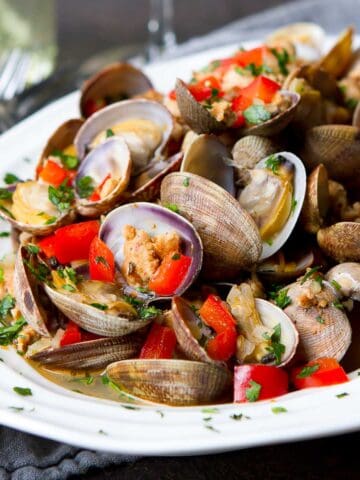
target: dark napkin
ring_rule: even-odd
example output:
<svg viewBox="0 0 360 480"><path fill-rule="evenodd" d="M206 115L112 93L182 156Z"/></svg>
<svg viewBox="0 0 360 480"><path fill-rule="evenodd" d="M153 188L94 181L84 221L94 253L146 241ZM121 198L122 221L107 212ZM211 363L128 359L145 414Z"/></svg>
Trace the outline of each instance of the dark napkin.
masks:
<svg viewBox="0 0 360 480"><path fill-rule="evenodd" d="M0 427L0 480L62 480L67 478L71 475L84 473L94 466L100 468L110 465L119 465L126 462L134 462L137 457L91 451L74 447L20 432L4 427ZM170 57L178 56L229 43L236 42L240 43L251 38L261 38L274 28L293 22L304 21L311 21L316 22L323 26L327 32L336 32L350 24L360 29L360 0L306 0L297 1L250 16L234 22L206 36L195 38L172 51Z"/></svg>

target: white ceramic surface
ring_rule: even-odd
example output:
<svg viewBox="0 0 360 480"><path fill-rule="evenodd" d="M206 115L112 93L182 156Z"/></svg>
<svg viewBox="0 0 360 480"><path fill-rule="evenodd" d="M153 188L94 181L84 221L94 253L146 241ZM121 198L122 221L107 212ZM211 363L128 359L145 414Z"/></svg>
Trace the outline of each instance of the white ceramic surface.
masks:
<svg viewBox="0 0 360 480"><path fill-rule="evenodd" d="M199 407L178 408L162 406L143 406L139 409L129 410L120 403L88 397L59 387L42 377L11 349L0 349L0 423L24 431L87 448L133 454L154 455L183 455L226 451L253 446L298 440L360 429L360 377L354 372L349 383L321 389L310 389L289 394L274 401L265 401L252 404L228 404L206 409ZM36 158L51 132L64 120L77 116L79 94L75 92L55 102L19 124L0 137L0 179L8 171L15 173L22 178L31 177ZM165 92L172 88L175 77L189 78L192 68L200 66L212 59L228 55L235 50L231 46L152 66L146 69L157 88ZM25 397L20 396L13 391L14 386L29 387L34 395ZM10 249L8 240L0 239L0 253ZM288 412L275 415L271 410L275 406L285 407ZM240 413L250 418L235 420L230 416ZM1 221L0 230L6 229L5 222ZM337 395L345 392L349 394L338 399ZM24 408L20 412L8 407Z"/></svg>

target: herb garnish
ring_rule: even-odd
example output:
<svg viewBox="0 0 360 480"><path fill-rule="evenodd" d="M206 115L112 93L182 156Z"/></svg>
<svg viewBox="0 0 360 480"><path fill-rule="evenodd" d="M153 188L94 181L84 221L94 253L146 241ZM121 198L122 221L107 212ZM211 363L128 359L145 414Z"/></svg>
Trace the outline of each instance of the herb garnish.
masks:
<svg viewBox="0 0 360 480"><path fill-rule="evenodd" d="M290 214L293 214L296 208L298 202L297 201L293 196L292 198L291 205Z"/></svg>
<svg viewBox="0 0 360 480"><path fill-rule="evenodd" d="M260 105L252 105L245 110L244 109L243 114L248 123L253 124L255 125L260 124L270 119L271 118L271 114L264 106Z"/></svg>
<svg viewBox="0 0 360 480"><path fill-rule="evenodd" d="M345 392L338 394L335 396L340 399L345 397L349 395L349 393Z"/></svg>
<svg viewBox="0 0 360 480"><path fill-rule="evenodd" d="M273 72L271 68L266 65L260 65L258 66L254 63L250 63L250 64L244 67L244 69L250 71L250 73L254 76L258 76L264 73L271 73Z"/></svg>
<svg viewBox="0 0 360 480"><path fill-rule="evenodd" d="M215 414L219 413L219 409L215 407L205 407L201 409L201 412L205 414Z"/></svg>
<svg viewBox="0 0 360 480"><path fill-rule="evenodd" d="M109 308L106 304L96 303L92 303L89 305L100 310L104 311L108 309Z"/></svg>
<svg viewBox="0 0 360 480"><path fill-rule="evenodd" d="M274 328L271 336L265 333L264 336L265 339L271 341L270 346L266 347L266 350L274 355L275 359L275 364L278 365L281 363L281 358L285 351L285 345L280 342L281 338L281 325L277 324Z"/></svg>
<svg viewBox="0 0 360 480"><path fill-rule="evenodd" d="M0 283L3 283L4 281L4 270L2 266L0 266Z"/></svg>
<svg viewBox="0 0 360 480"><path fill-rule="evenodd" d="M0 238L5 238L10 236L10 232L5 231L1 231L3 232L0 232Z"/></svg>
<svg viewBox="0 0 360 480"><path fill-rule="evenodd" d="M42 263L38 263L36 267L31 262L26 259L24 259L24 263L32 274L36 277L35 278L41 282L45 282L47 281L50 274L50 270L46 265Z"/></svg>
<svg viewBox="0 0 360 480"><path fill-rule="evenodd" d="M49 225L55 223L57 221L57 217L54 216L50 217L47 221L46 219L45 225Z"/></svg>
<svg viewBox="0 0 360 480"><path fill-rule="evenodd" d="M273 300L278 307L282 309L286 308L286 307L292 303L291 298L287 295L289 288L285 289L281 286L273 286L274 290L273 291L269 291L268 294L269 298Z"/></svg>
<svg viewBox="0 0 360 480"><path fill-rule="evenodd" d="M286 413L287 411L287 409L281 406L274 406L276 407L272 407L272 409L271 409L274 414Z"/></svg>
<svg viewBox="0 0 360 480"><path fill-rule="evenodd" d="M316 272L322 267L320 266L315 266L306 272L302 279L300 283L301 285L305 283L306 279L307 280Z"/></svg>
<svg viewBox="0 0 360 480"><path fill-rule="evenodd" d="M0 188L0 200L11 200L13 195L12 192L5 188Z"/></svg>
<svg viewBox="0 0 360 480"><path fill-rule="evenodd" d="M316 321L321 324L324 324L325 322L325 321L319 314L316 318Z"/></svg>
<svg viewBox="0 0 360 480"><path fill-rule="evenodd" d="M60 159L62 163L66 169L73 170L77 168L79 164L79 160L78 157L71 155L64 154L62 151L58 150L54 150L52 154L52 156L60 158Z"/></svg>
<svg viewBox="0 0 360 480"><path fill-rule="evenodd" d="M115 136L115 135L114 131L110 128L109 127L106 131L106 138L111 138L109 137Z"/></svg>
<svg viewBox="0 0 360 480"><path fill-rule="evenodd" d="M303 367L301 371L296 375L296 378L306 378L310 376L317 371L320 367L320 365L315 363L315 364Z"/></svg>
<svg viewBox="0 0 360 480"><path fill-rule="evenodd" d="M95 189L94 182L93 178L90 176L83 176L83 177L77 180L76 184L77 192L80 198L87 198L91 196Z"/></svg>
<svg viewBox="0 0 360 480"><path fill-rule="evenodd" d="M347 107L352 110L355 109L358 103L358 100L354 98L350 98L345 101Z"/></svg>
<svg viewBox="0 0 360 480"><path fill-rule="evenodd" d="M0 324L1 322L4 326L8 326L5 322L6 318L10 313L10 311L15 307L16 301L15 303L15 299L12 295L8 294L4 296L0 302Z"/></svg>
<svg viewBox="0 0 360 480"><path fill-rule="evenodd" d="M77 382L82 383L86 385L90 385L94 382L95 378L94 377L90 375L86 375L85 377L76 378L69 380L72 382Z"/></svg>
<svg viewBox="0 0 360 480"><path fill-rule="evenodd" d="M276 57L280 71L283 75L288 75L289 72L287 68L287 64L290 62L290 58L289 54L285 48L282 52L274 48L271 49L272 54Z"/></svg>
<svg viewBox="0 0 360 480"><path fill-rule="evenodd" d="M100 429L98 432L98 434L104 435L108 435L104 430Z"/></svg>
<svg viewBox="0 0 360 480"><path fill-rule="evenodd" d="M27 245L26 246L26 250L27 250L29 254L35 254L35 255L39 253L40 249L39 247L33 244L29 244Z"/></svg>
<svg viewBox="0 0 360 480"><path fill-rule="evenodd" d="M181 256L179 253L175 253L174 255L173 253L172 260L178 260L182 257Z"/></svg>
<svg viewBox="0 0 360 480"><path fill-rule="evenodd" d="M22 396L31 396L32 394L32 392L30 388L22 387L15 386L14 388L13 386L13 391L18 394Z"/></svg>
<svg viewBox="0 0 360 480"><path fill-rule="evenodd" d="M340 310L344 310L344 306L342 302L341 301L337 299L338 300L333 301L332 305L338 309Z"/></svg>
<svg viewBox="0 0 360 480"><path fill-rule="evenodd" d="M73 285L69 284L65 284L62 286L62 290L63 289L70 292L75 292L76 290L76 289Z"/></svg>
<svg viewBox="0 0 360 480"><path fill-rule="evenodd" d="M106 259L102 256L96 256L95 261L96 264L102 263L104 266L109 267L109 264Z"/></svg>
<svg viewBox="0 0 360 480"><path fill-rule="evenodd" d="M166 203L162 205L164 206L164 207L176 213L179 213L179 209L177 205L175 204L170 203Z"/></svg>
<svg viewBox="0 0 360 480"><path fill-rule="evenodd" d="M237 414L233 414L229 416L232 419L237 421L245 419L250 419L250 417L245 415L241 413Z"/></svg>
<svg viewBox="0 0 360 480"><path fill-rule="evenodd" d="M205 428L216 433L220 433L221 432L212 426L207 424L203 426L205 427Z"/></svg>
<svg viewBox="0 0 360 480"><path fill-rule="evenodd" d="M245 393L246 399L250 402L254 402L258 400L261 390L261 385L253 380L249 380L249 386L246 390Z"/></svg>
<svg viewBox="0 0 360 480"><path fill-rule="evenodd" d="M60 212L65 212L70 208L71 204L74 199L74 192L72 188L67 185L67 179L62 182L58 188L51 185L48 188L48 197L51 202L55 205Z"/></svg>
<svg viewBox="0 0 360 480"><path fill-rule="evenodd" d="M341 291L341 285L335 280L331 280L330 284L338 291Z"/></svg>
<svg viewBox="0 0 360 480"><path fill-rule="evenodd" d="M159 410L156 410L155 412L160 415L161 418L164 418L164 414L165 415L163 411Z"/></svg>
<svg viewBox="0 0 360 480"><path fill-rule="evenodd" d="M183 186L188 187L190 182L190 181L189 177L186 177L183 181Z"/></svg>
<svg viewBox="0 0 360 480"><path fill-rule="evenodd" d="M0 327L0 344L1 346L5 346L10 345L13 341L18 335L21 330L26 323L25 319L22 316L21 318L11 325L2 327Z"/></svg>
<svg viewBox="0 0 360 480"><path fill-rule="evenodd" d="M284 161L285 159L281 155L277 155L273 154L274 155L271 155L266 159L265 166L268 169L272 171L272 173L276 174L277 175L278 174L278 170L280 166Z"/></svg>
<svg viewBox="0 0 360 480"><path fill-rule="evenodd" d="M14 174L10 173L6 173L4 177L4 181L7 185L11 185L12 184L20 181L20 179Z"/></svg>

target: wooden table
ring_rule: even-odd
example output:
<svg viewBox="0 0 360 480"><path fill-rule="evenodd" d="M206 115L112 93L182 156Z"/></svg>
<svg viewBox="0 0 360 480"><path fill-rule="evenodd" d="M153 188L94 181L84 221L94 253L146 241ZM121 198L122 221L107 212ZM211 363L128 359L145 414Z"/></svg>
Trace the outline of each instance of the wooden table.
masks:
<svg viewBox="0 0 360 480"><path fill-rule="evenodd" d="M244 479L248 480L267 479L313 480L318 479L356 479L360 478L357 455L360 442L360 432L347 435L303 442L251 449L216 455L173 458L143 458L133 463L91 472L85 476L90 480L119 479L130 480L161 479L198 480L221 479ZM58 26L59 60L60 65L66 61L75 60L80 62L100 51L117 46L135 43L144 43L146 39L146 26L148 11L148 0L142 0L76 0L58 0ZM179 41L183 41L195 35L200 35L238 18L284 2L280 0L175 0L175 28Z"/></svg>

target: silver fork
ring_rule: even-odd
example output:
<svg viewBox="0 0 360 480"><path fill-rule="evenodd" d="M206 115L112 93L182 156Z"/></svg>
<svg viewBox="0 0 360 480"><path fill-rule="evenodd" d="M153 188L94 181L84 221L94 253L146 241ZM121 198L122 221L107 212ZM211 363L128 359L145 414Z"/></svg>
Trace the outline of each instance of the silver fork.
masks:
<svg viewBox="0 0 360 480"><path fill-rule="evenodd" d="M30 60L30 54L19 48L15 48L3 57L1 66L0 67L0 100L9 100L15 96L18 93L24 89L26 83Z"/></svg>

